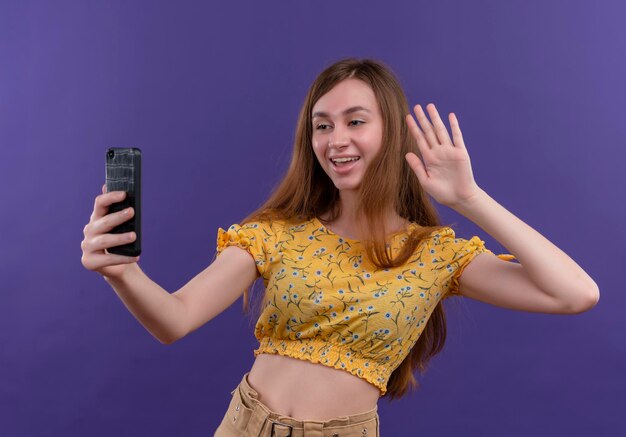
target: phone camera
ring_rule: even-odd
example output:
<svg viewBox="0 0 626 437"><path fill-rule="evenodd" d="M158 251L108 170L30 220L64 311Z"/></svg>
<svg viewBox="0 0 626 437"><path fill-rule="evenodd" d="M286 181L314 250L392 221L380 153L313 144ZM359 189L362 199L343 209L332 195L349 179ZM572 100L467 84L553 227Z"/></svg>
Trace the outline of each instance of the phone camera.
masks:
<svg viewBox="0 0 626 437"><path fill-rule="evenodd" d="M108 153L108 157L112 159L114 156L115 155L113 150L109 150Z"/></svg>

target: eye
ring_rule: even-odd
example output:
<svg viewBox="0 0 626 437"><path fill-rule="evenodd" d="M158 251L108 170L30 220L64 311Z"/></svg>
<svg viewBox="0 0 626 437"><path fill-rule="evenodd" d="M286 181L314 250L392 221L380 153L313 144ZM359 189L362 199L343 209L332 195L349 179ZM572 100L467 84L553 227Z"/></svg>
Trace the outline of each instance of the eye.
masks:
<svg viewBox="0 0 626 437"><path fill-rule="evenodd" d="M329 126L325 124L318 124L316 127L317 130L326 130L323 128Z"/></svg>
<svg viewBox="0 0 626 437"><path fill-rule="evenodd" d="M360 123L358 124L365 123L361 120L353 120L349 123Z"/></svg>

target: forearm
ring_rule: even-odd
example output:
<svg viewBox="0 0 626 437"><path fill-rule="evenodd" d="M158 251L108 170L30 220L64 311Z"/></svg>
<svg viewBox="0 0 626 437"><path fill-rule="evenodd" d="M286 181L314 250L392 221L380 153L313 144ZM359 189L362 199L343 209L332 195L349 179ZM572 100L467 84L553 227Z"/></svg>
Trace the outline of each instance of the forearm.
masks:
<svg viewBox="0 0 626 437"><path fill-rule="evenodd" d="M538 232L507 210L481 189L471 201L451 207L475 223L505 247L512 254L516 257L532 281L547 294L564 302L568 302L575 305L581 302L597 301L599 295L598 286L593 280L580 266L561 250Z"/></svg>
<svg viewBox="0 0 626 437"><path fill-rule="evenodd" d="M185 309L183 303L175 296L165 290L152 280L140 269L138 265L134 264L127 271L123 278L116 279L105 277L105 279L112 287L127 308L142 325L156 338L164 344L168 344L186 335L185 329Z"/></svg>

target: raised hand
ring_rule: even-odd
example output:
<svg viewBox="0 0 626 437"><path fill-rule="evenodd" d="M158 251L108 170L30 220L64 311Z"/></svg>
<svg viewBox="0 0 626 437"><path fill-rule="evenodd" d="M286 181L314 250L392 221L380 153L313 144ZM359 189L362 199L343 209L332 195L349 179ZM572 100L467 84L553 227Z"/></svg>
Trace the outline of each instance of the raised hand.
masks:
<svg viewBox="0 0 626 437"><path fill-rule="evenodd" d="M481 191L474 180L469 156L465 147L457 118L453 113L448 114L451 127L453 142L449 137L448 132L436 109L432 103L426 106L434 125L429 121L420 105L416 105L414 109L420 128L410 113L405 116L410 132L415 138L424 163L415 153L408 152L405 157L409 165L413 169L425 191L439 203L451 207L467 202Z"/></svg>

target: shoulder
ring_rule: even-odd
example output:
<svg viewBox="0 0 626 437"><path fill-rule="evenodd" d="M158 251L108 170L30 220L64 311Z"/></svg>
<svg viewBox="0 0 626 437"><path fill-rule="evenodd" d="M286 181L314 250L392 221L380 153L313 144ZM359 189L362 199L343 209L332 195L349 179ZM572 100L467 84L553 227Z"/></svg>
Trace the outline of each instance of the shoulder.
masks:
<svg viewBox="0 0 626 437"><path fill-rule="evenodd" d="M470 244L472 245L484 243L478 236L473 236L469 239L458 236L456 231L451 226L444 226L428 234L428 238L432 243L434 245L444 247L451 249L455 248L459 249Z"/></svg>
<svg viewBox="0 0 626 437"><path fill-rule="evenodd" d="M416 223L411 223L408 228L409 231L407 237L412 234L417 236L419 242L431 246L437 246L448 245L451 243L458 242L455 231L450 226L426 227L421 226ZM417 233L413 232L417 231Z"/></svg>
<svg viewBox="0 0 626 437"><path fill-rule="evenodd" d="M428 260L428 264L439 265L445 265L450 269L452 263L471 258L475 254L489 250L485 248L485 242L477 236L473 236L469 239L458 236L455 230L449 226L442 226L431 231L425 230L421 236L420 241L415 251L423 261Z"/></svg>

